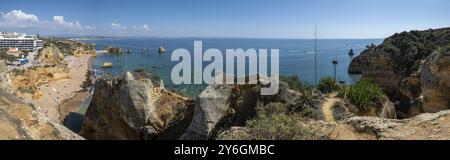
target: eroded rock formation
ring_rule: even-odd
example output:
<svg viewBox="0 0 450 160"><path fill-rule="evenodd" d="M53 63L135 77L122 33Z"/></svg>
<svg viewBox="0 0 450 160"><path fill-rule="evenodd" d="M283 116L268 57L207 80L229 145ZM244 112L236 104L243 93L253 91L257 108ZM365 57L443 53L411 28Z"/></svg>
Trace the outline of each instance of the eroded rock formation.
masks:
<svg viewBox="0 0 450 160"><path fill-rule="evenodd" d="M421 88L422 94L420 98L424 97L423 98L423 112L437 112L441 110L450 109L450 51L441 50L434 53L421 65L420 72L420 76Z"/></svg>
<svg viewBox="0 0 450 160"><path fill-rule="evenodd" d="M449 99L447 92L437 88L432 89L432 87L440 87L446 88L445 82L450 81L450 76L448 76L448 67L449 61L447 52L441 49L450 44L450 28L443 29L405 32L395 35L384 40L383 44L376 46L372 46L368 48L352 61L349 67L349 73L362 74L362 78L377 84L387 93L389 97L396 105L397 112L400 118L407 118L425 112L435 112L440 110L449 108L448 104L445 99Z"/></svg>
<svg viewBox="0 0 450 160"><path fill-rule="evenodd" d="M245 126L246 121L256 116L256 110L257 106L263 106L269 103L275 103L279 102L287 104L295 103L294 101L299 98L299 93L289 89L285 83L280 82L280 89L277 95L269 96L261 96L260 93L261 85L221 85L213 84L207 87L197 98L193 120L180 139L189 140L199 140L214 139L220 131L233 126Z"/></svg>
<svg viewBox="0 0 450 160"><path fill-rule="evenodd" d="M194 106L193 101L189 99L168 91L157 82L152 82L147 74L143 73L138 73L132 74L127 71L123 78L101 79L96 82L93 99L86 113L81 131L81 135L88 139L176 139L182 134L192 118Z"/></svg>

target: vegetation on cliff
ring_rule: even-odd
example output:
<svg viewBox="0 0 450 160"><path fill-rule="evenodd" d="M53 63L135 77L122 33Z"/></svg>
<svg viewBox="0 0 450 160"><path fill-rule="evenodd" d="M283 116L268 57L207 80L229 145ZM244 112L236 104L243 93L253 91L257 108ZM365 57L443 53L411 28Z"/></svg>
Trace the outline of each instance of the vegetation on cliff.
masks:
<svg viewBox="0 0 450 160"><path fill-rule="evenodd" d="M352 104L356 105L359 109L363 110L367 110L367 107L372 104L380 100L384 95L384 94L381 89L377 86L368 82L368 81L363 80L353 85L347 86L349 87L344 87L339 91L339 95L343 98L348 99Z"/></svg>
<svg viewBox="0 0 450 160"><path fill-rule="evenodd" d="M439 90L428 88L431 86L439 88L446 87L436 83L438 80L441 84L450 81L450 76L441 76L447 70L443 69L450 63L446 55L450 41L450 28L443 28L441 29L432 29L421 31L414 31L398 33L384 40L382 44L378 46L370 46L357 57L353 59L349 67L349 73L362 74L362 78L380 86L389 97L392 102L396 102L397 111L401 118L407 118L425 112L436 112L446 108L450 108L448 105L442 106L431 105L423 102L423 100L433 98L428 95L445 95L446 93ZM423 94L423 90L427 90L427 95ZM436 73L436 68L442 68ZM440 61L432 57L439 57ZM431 70L427 70L427 68L435 68ZM431 71L433 72L423 72L425 71Z"/></svg>
<svg viewBox="0 0 450 160"><path fill-rule="evenodd" d="M4 60L8 62L11 62L16 60L18 58L12 55L7 54L6 51L7 50L1 49L0 50L0 60Z"/></svg>

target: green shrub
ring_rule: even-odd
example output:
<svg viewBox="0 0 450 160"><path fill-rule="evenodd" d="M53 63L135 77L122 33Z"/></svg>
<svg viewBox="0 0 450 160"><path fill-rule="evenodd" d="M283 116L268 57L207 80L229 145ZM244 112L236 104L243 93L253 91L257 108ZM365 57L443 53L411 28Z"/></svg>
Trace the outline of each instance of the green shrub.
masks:
<svg viewBox="0 0 450 160"><path fill-rule="evenodd" d="M261 106L259 106L256 108L257 116L260 117L269 117L271 115L275 114L279 114L288 113L288 108L286 104L280 103L269 103L269 104Z"/></svg>
<svg viewBox="0 0 450 160"><path fill-rule="evenodd" d="M361 81L356 84L344 88L339 92L339 96L340 96L347 99L353 104L357 106L358 108L362 110L366 110L368 105L380 100L383 96L383 93L381 89L377 86L367 81L363 80L364 81Z"/></svg>
<svg viewBox="0 0 450 160"><path fill-rule="evenodd" d="M298 76L280 76L280 81L287 83L290 89L291 88L293 90L300 91L304 90L308 88L310 88L312 87L305 84L304 84L299 80Z"/></svg>
<svg viewBox="0 0 450 160"><path fill-rule="evenodd" d="M298 115L292 114L293 115L285 114L276 114L271 116L258 118L248 121L246 126L247 130L245 133L235 134L229 134L223 135L218 139L226 139L249 140L316 140L329 139L328 137L319 135L317 133L301 124L302 119Z"/></svg>
<svg viewBox="0 0 450 160"><path fill-rule="evenodd" d="M441 49L443 52L450 52L450 45L448 45L444 47Z"/></svg>
<svg viewBox="0 0 450 160"><path fill-rule="evenodd" d="M323 93L328 93L339 90L340 88L339 84L338 83L334 78L330 77L324 77L326 78L322 78L319 83L317 87L318 87L319 90Z"/></svg>
<svg viewBox="0 0 450 160"><path fill-rule="evenodd" d="M321 97L316 94L314 89L307 89L302 91L300 96L299 97L299 103L305 106L315 106L316 100Z"/></svg>

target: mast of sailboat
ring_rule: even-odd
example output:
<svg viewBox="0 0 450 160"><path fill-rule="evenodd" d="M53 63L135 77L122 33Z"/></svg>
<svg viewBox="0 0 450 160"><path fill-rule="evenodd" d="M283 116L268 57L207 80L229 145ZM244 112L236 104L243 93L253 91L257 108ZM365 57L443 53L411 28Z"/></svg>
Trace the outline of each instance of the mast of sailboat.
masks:
<svg viewBox="0 0 450 160"><path fill-rule="evenodd" d="M315 32L314 47L314 55L315 53L314 57L315 73L315 85L317 85L317 25L315 22Z"/></svg>

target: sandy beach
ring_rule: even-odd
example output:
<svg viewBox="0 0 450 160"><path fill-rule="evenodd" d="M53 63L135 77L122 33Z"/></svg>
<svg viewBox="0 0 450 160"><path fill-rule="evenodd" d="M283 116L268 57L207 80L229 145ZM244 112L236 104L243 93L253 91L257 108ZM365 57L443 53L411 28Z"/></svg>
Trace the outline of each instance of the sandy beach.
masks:
<svg viewBox="0 0 450 160"><path fill-rule="evenodd" d="M41 85L38 89L43 95L40 99L34 100L30 97L25 97L24 101L35 105L40 107L42 113L43 113L51 120L60 123L63 118L66 111L64 108L63 111L60 115L59 106L65 102L82 93L87 91L86 88L89 70L91 66L93 56L89 55L84 55L80 57L70 56L65 57L65 60L68 64L70 79L65 79L52 82L47 85ZM71 103L72 105L76 105L78 103ZM77 105L72 107L78 107Z"/></svg>

